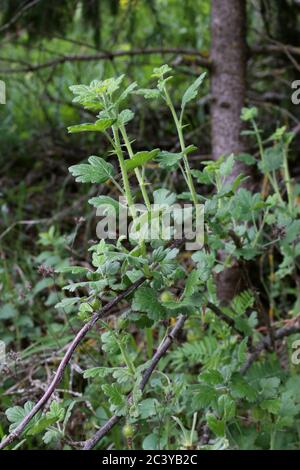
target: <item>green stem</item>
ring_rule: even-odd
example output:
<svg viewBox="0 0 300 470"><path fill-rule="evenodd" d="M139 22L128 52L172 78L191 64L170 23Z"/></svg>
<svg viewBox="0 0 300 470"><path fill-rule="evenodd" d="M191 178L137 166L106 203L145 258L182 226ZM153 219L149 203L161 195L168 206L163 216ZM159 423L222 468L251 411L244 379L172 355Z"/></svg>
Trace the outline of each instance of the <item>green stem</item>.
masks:
<svg viewBox="0 0 300 470"><path fill-rule="evenodd" d="M164 88L165 95L166 97L166 101L171 111L176 127L180 143L181 149L182 155L183 153L184 166L186 174L188 186L191 194L194 205L197 205L198 201L196 192L193 181L191 172L186 154L186 149L182 130L182 126L181 122L178 118L169 94L165 86Z"/></svg>
<svg viewBox="0 0 300 470"><path fill-rule="evenodd" d="M136 216L136 211L134 205L133 199L130 186L124 158L123 153L120 142L118 130L116 126L112 126L113 135L115 144L115 148L119 162L120 167L122 175L124 190L130 212L133 218L133 220Z"/></svg>
<svg viewBox="0 0 300 470"><path fill-rule="evenodd" d="M258 128L254 119L251 120L251 121L257 141L259 149L260 157L263 164L264 164L264 152L263 143L261 138L259 129ZM281 203L284 204L284 202L280 193L280 192L276 178L275 174L273 179L270 173L266 171L266 174L271 184Z"/></svg>
<svg viewBox="0 0 300 470"><path fill-rule="evenodd" d="M285 145L283 153L283 159L284 177L287 190L288 200L288 204L290 213L294 212L293 211L293 190L291 181L290 176L288 163L287 152L287 148Z"/></svg>
<svg viewBox="0 0 300 470"><path fill-rule="evenodd" d="M149 213L151 209L151 205L145 188L144 181L138 169L135 169L137 178L141 189L146 206ZM134 156L132 148L125 129L123 126L120 129L122 136L130 157L131 159ZM118 139L117 146L119 147L122 158L122 165L119 158L121 170L123 176L122 166L127 179L128 182L128 176L122 151L119 138L118 133L117 134ZM140 246L143 254L146 255L146 249L145 240L140 240ZM149 276L150 272L148 266L145 266L145 274ZM135 219L137 215L134 205L132 207L134 210L133 219ZM127 191L124 183L125 195ZM129 181L128 183L129 190L130 192ZM123 179L124 182L124 176ZM132 196L131 199L132 201Z"/></svg>
<svg viewBox="0 0 300 470"><path fill-rule="evenodd" d="M153 332L152 328L147 328L145 329L147 344L147 355L148 359L152 359L151 358L153 354Z"/></svg>
<svg viewBox="0 0 300 470"><path fill-rule="evenodd" d="M144 201L148 211L150 211L151 207L151 205L145 186L144 178L143 178L139 169L135 167L135 173L142 193ZM134 157L134 153L129 139L125 128L123 125L120 129L122 136L128 152L128 154L131 159Z"/></svg>

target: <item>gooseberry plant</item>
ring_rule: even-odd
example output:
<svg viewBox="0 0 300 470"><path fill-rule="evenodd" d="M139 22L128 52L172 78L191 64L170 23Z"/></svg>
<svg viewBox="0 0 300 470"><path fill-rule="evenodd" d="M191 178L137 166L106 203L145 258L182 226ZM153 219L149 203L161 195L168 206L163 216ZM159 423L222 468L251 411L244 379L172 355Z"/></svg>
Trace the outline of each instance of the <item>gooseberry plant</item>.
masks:
<svg viewBox="0 0 300 470"><path fill-rule="evenodd" d="M37 405L27 402L24 407L12 407L6 412L11 434L3 440L2 447L9 445L23 432L27 440L40 434L47 447L102 447L158 449L295 448L299 446L300 413L300 380L296 363L289 360L282 366L283 344L292 352L293 342L300 330L298 289L299 285L300 226L298 201L299 187L292 182L288 165L288 153L293 137L283 126L266 139L257 125L257 108L244 108L241 117L249 128L245 132L258 146L258 157L248 154L221 156L218 161L203 161L200 168L190 168L189 156L196 148L185 143L185 109L196 96L206 74L201 75L183 94L179 113L172 100L170 89L171 67L164 65L153 72L154 87L140 90L135 82L124 87L125 77L95 80L89 85L73 85L74 102L98 114L95 122L71 126L68 133L91 132L104 134L111 148L105 157L89 156L88 162L71 166L70 171L78 183L99 185L112 183L121 199L101 194L88 200L92 206L117 214L127 204L135 235L119 236L114 242L102 239L91 246L92 260L90 267L70 265L57 271L69 281L64 288L66 295L55 307L76 315L83 326L70 346L53 381ZM137 151L128 130L128 123L136 117L126 104L140 94L147 100L161 100L168 108L177 133L180 151L176 153L157 148ZM202 248L193 252L184 251L184 240L147 239L143 227L153 217L161 221L169 205L189 201L194 217L199 204L203 204L205 229ZM97 321L100 328L91 338L98 344L100 334L101 350L95 349L91 357L82 352L79 358L85 383L84 398L72 401L58 395L47 410L41 411L55 391L76 348ZM215 291L218 274L234 265L239 267L243 288L228 306L220 305ZM149 177L149 162L165 172L180 172L186 188L177 192L164 187L156 187ZM85 411L91 417L82 426L87 441L75 443L68 433L68 424L74 407L83 406L80 400L90 405ZM238 159L246 165L257 167L263 178L263 191L254 193L245 188L246 176L242 174L232 178L235 163ZM122 420L126 421L122 433L109 431ZM180 341L171 353L166 352L177 337ZM141 214L137 208L136 201L143 202L145 209ZM257 274L252 275L249 266L257 266Z"/></svg>

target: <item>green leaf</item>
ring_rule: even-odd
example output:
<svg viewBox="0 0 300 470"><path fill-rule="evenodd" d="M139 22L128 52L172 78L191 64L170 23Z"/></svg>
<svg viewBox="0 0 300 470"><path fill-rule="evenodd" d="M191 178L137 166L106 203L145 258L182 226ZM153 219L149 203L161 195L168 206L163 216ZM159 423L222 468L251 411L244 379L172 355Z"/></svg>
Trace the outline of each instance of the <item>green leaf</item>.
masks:
<svg viewBox="0 0 300 470"><path fill-rule="evenodd" d="M90 132L96 131L97 132L103 132L112 125L115 121L114 119L100 119L93 123L85 123L68 127L68 131L69 133Z"/></svg>
<svg viewBox="0 0 300 470"><path fill-rule="evenodd" d="M234 156L232 153L231 155L227 157L225 161L220 165L220 171L219 169L220 175L220 176L224 177L228 177L232 172L234 164Z"/></svg>
<svg viewBox="0 0 300 470"><path fill-rule="evenodd" d="M63 273L80 274L85 274L90 271L89 269L82 266L66 266L56 269L57 274L58 273Z"/></svg>
<svg viewBox="0 0 300 470"><path fill-rule="evenodd" d="M237 159L235 160L241 161L247 165L254 165L256 162L256 158L251 155L247 153L242 153L234 157Z"/></svg>
<svg viewBox="0 0 300 470"><path fill-rule="evenodd" d="M280 379L277 377L272 377L268 378L262 379L260 381L260 385L262 389L262 393L265 398L273 398L277 393L280 383Z"/></svg>
<svg viewBox="0 0 300 470"><path fill-rule="evenodd" d="M161 188L161 189L154 191L153 195L154 199L154 203L160 205L166 205L170 206L175 203L176 199L176 194L164 188Z"/></svg>
<svg viewBox="0 0 300 470"><path fill-rule="evenodd" d="M119 126L124 126L134 118L134 113L129 109L125 109L118 115L117 124Z"/></svg>
<svg viewBox="0 0 300 470"><path fill-rule="evenodd" d="M109 206L114 208L117 213L119 212L120 207L119 202L112 198L108 196L100 195L101 196L94 197L88 200L89 204L97 208L101 206Z"/></svg>
<svg viewBox="0 0 300 470"><path fill-rule="evenodd" d="M165 74L172 71L172 68L170 67L166 64L163 65L157 68L154 68L153 71L152 77L162 78Z"/></svg>
<svg viewBox="0 0 300 470"><path fill-rule="evenodd" d="M117 382L117 383L122 384L129 386L132 385L133 381L133 376L131 372L128 368L124 367L119 367L121 368L114 368L112 373L113 377Z"/></svg>
<svg viewBox="0 0 300 470"><path fill-rule="evenodd" d="M218 370L214 369L210 369L205 371L200 374L199 379L200 380L204 381L210 385L216 385L223 384L224 380L222 375Z"/></svg>
<svg viewBox="0 0 300 470"><path fill-rule="evenodd" d="M10 426L9 431L12 432L26 416L30 413L34 406L34 403L30 401L27 401L24 406L24 407L19 406L15 406L8 409L7 409L5 413L8 420L12 423ZM27 426L26 428L26 432L37 422L40 417L41 413L38 413L31 421Z"/></svg>
<svg viewBox="0 0 300 470"><path fill-rule="evenodd" d="M233 397L233 398L240 399L242 398L248 400L249 402L253 402L255 401L257 397L257 393L255 389L238 373L234 373L231 379L231 393Z"/></svg>
<svg viewBox="0 0 300 470"><path fill-rule="evenodd" d="M243 109L242 107L241 118L243 121L247 121L252 120L256 118L258 114L258 111L256 107L246 108L244 107Z"/></svg>
<svg viewBox="0 0 300 470"><path fill-rule="evenodd" d="M166 151L161 151L157 156L157 161L158 159L161 168L168 168L174 166L176 166L183 156L183 154L181 153L174 153Z"/></svg>
<svg viewBox="0 0 300 470"><path fill-rule="evenodd" d="M121 392L120 389L117 384L111 384L113 385L105 384L103 386L102 384L102 389L105 394L109 399L109 401L111 405L111 411L115 413L120 416L121 415L125 415L128 406L126 398Z"/></svg>
<svg viewBox="0 0 300 470"><path fill-rule="evenodd" d="M65 411L62 405L56 401L52 401L50 406L50 410L46 413L46 416L49 418L55 418L56 421L60 421L63 420L65 413Z"/></svg>
<svg viewBox="0 0 300 470"><path fill-rule="evenodd" d="M281 400L279 399L271 399L267 400L264 400L260 405L263 410L267 410L270 413L276 415L278 415L280 408L281 404Z"/></svg>
<svg viewBox="0 0 300 470"><path fill-rule="evenodd" d="M154 149L151 151L143 151L136 153L132 159L129 159L125 161L125 166L128 172L129 171L135 169L135 168L144 166L147 162L153 159L157 156L160 151L159 149Z"/></svg>
<svg viewBox="0 0 300 470"><path fill-rule="evenodd" d="M137 94L144 96L145 99L157 99L161 96L161 92L157 89L140 89L136 91L136 95Z"/></svg>
<svg viewBox="0 0 300 470"><path fill-rule="evenodd" d="M142 445L142 448L145 450L155 450L160 449L161 441L161 437L154 433L152 433L150 434L144 438Z"/></svg>
<svg viewBox="0 0 300 470"><path fill-rule="evenodd" d="M159 403L157 399L153 398L149 398L144 400L143 400L138 404L139 414L141 418L142 419L146 419L157 414Z"/></svg>
<svg viewBox="0 0 300 470"><path fill-rule="evenodd" d="M183 96L181 106L183 111L186 105L186 104L192 100L197 96L198 90L202 83L206 75L206 72L203 72L195 81L185 92Z"/></svg>
<svg viewBox="0 0 300 470"><path fill-rule="evenodd" d="M101 158L96 156L90 156L88 160L90 164L84 164L74 165L69 168L70 173L76 178L75 181L83 183L103 183L109 179L113 176L114 169L112 165Z"/></svg>
<svg viewBox="0 0 300 470"><path fill-rule="evenodd" d="M233 399L228 395L226 394L222 394L218 399L218 408L220 413L226 421L231 419L235 417L236 409L235 403Z"/></svg>
<svg viewBox="0 0 300 470"><path fill-rule="evenodd" d="M289 244L295 241L300 235L300 220L294 220L286 229L286 235L284 239L284 242Z"/></svg>
<svg viewBox="0 0 300 470"><path fill-rule="evenodd" d="M56 310L57 308L61 308L63 309L71 307L81 300L81 298L79 297L74 297L72 298L65 298L63 299L58 303L55 305Z"/></svg>
<svg viewBox="0 0 300 470"><path fill-rule="evenodd" d="M190 297L195 291L199 280L199 274L197 270L198 269L194 269L188 276L187 278L184 292L183 297L186 298Z"/></svg>
<svg viewBox="0 0 300 470"><path fill-rule="evenodd" d="M280 145L279 145L274 146L274 147L266 149L264 153L263 160L259 162L258 166L259 168L264 174L267 173L278 170L282 166L283 162L283 154L282 149Z"/></svg>
<svg viewBox="0 0 300 470"><path fill-rule="evenodd" d="M158 300L156 291L149 287L139 287L135 292L133 301L132 306L133 311L138 311L142 312L147 313L151 319L156 320L163 318L165 318L166 314L166 309L162 306Z"/></svg>
<svg viewBox="0 0 300 470"><path fill-rule="evenodd" d="M217 393L214 387L208 384L202 383L204 384L199 384L197 387L196 392L193 397L192 406L193 410L197 410L205 408L211 405L216 401L217 397Z"/></svg>
<svg viewBox="0 0 300 470"><path fill-rule="evenodd" d="M137 83L135 82L133 82L123 91L117 100L117 104L121 103L123 101L134 91L137 86Z"/></svg>
<svg viewBox="0 0 300 470"><path fill-rule="evenodd" d="M83 376L85 379L90 378L104 378L112 372L112 371L110 368L106 367L95 367L93 368L88 369L84 372Z"/></svg>
<svg viewBox="0 0 300 470"><path fill-rule="evenodd" d="M58 441L60 439L61 435L60 431L55 429L49 429L45 434L42 439L45 444L49 444L54 441Z"/></svg>
<svg viewBox="0 0 300 470"><path fill-rule="evenodd" d="M225 434L225 424L223 420L220 420L216 418L213 414L207 414L206 419L207 419L207 423L209 427L213 433L220 437L223 437Z"/></svg>
<svg viewBox="0 0 300 470"><path fill-rule="evenodd" d="M0 320L5 320L10 319L16 316L17 316L18 312L14 305L10 303L7 303L0 308Z"/></svg>
<svg viewBox="0 0 300 470"><path fill-rule="evenodd" d="M36 435L40 433L53 424L58 420L54 417L43 417L28 431L28 435L32 436Z"/></svg>

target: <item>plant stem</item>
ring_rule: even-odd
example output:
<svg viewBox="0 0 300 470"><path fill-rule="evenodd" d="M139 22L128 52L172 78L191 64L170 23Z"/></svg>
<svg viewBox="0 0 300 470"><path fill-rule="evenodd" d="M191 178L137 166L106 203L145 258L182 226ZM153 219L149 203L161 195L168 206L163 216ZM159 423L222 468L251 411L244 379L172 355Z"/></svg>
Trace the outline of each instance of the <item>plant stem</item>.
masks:
<svg viewBox="0 0 300 470"><path fill-rule="evenodd" d="M251 120L251 121L257 141L259 149L259 151L262 163L264 164L264 150L262 140L260 134L260 132L254 119ZM278 185L275 174L274 176L274 180L272 177L270 173L271 172L266 172L266 175L270 182L281 203L284 204L284 202L280 193Z"/></svg>
<svg viewBox="0 0 300 470"><path fill-rule="evenodd" d="M145 188L144 181L138 169L135 169L137 178L141 189L146 206L149 213L151 209L151 205ZM126 131L123 125L120 130L129 154L130 158L133 158L134 154L129 140ZM128 176L126 168L123 154L119 138L118 131L116 132L118 140L117 144L120 150L122 165L119 157L121 170L123 175L123 171L126 176L127 182L128 180ZM144 239L143 238L139 243L143 254L146 255L146 247ZM137 216L134 204L132 206L133 211L132 216L134 220ZM148 266L145 266L145 274L149 276L150 272ZM125 185L124 181L124 187L125 194L128 194ZM128 182L128 188L131 196L130 186ZM123 177L123 182L125 178ZM131 198L132 201L132 195ZM129 206L129 201L128 204Z"/></svg>
<svg viewBox="0 0 300 470"><path fill-rule="evenodd" d="M287 190L288 200L288 204L290 213L294 212L293 211L293 190L290 177L288 162L287 151L287 146L284 146L283 155L283 159L284 177Z"/></svg>
<svg viewBox="0 0 300 470"><path fill-rule="evenodd" d="M141 174L140 170L137 168L134 169L135 173L142 193L144 201L148 211L150 211L151 207L150 201L145 187L144 179ZM123 125L120 129L122 136L128 152L128 154L131 159L134 157L134 153L129 139L125 128Z"/></svg>
<svg viewBox="0 0 300 470"><path fill-rule="evenodd" d="M120 142L118 130L116 126L112 126L112 130L115 144L115 148L119 162L120 167L122 175L124 190L128 205L131 214L133 218L134 220L136 216L136 211L134 205L133 199L129 182L127 171L125 165L125 163L123 153Z"/></svg>
<svg viewBox="0 0 300 470"><path fill-rule="evenodd" d="M197 200L197 196L193 181L191 172L186 154L186 149L182 130L182 126L181 122L178 118L169 94L165 86L164 88L165 95L166 97L166 101L171 111L176 127L180 143L181 149L183 156L185 172L186 172L187 182L191 195L194 205L197 205L198 201Z"/></svg>

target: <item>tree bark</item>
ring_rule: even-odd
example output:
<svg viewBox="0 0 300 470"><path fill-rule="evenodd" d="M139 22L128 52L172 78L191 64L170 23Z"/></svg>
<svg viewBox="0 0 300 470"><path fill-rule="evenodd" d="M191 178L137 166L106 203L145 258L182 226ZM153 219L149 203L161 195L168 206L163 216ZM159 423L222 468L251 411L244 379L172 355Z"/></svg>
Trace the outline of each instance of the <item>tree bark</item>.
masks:
<svg viewBox="0 0 300 470"><path fill-rule="evenodd" d="M212 147L213 157L216 159L223 155L234 153L239 153L244 150L244 144L241 137L242 124L240 118L241 109L244 105L246 90L246 0L212 0L211 25L212 40L211 55L213 71L211 84L212 100L211 116L212 120Z"/></svg>
<svg viewBox="0 0 300 470"><path fill-rule="evenodd" d="M212 153L214 160L223 155L227 156L232 153L237 154L245 150L245 145L241 135L242 127L242 122L240 118L241 110L244 105L246 90L246 64L247 56L246 33L246 0L212 0L211 23L211 29L212 43L211 48L212 70L211 90L212 94L211 119L212 133ZM235 260L232 267L225 270L217 276L217 293L221 304L228 304L237 293L243 288L241 280L241 269ZM249 168L241 162L236 162L230 180L242 173L249 176Z"/></svg>

